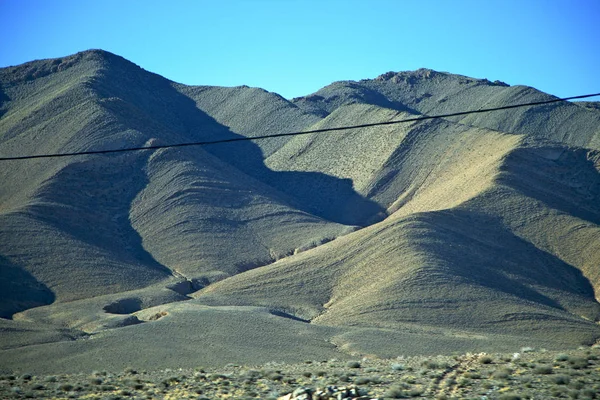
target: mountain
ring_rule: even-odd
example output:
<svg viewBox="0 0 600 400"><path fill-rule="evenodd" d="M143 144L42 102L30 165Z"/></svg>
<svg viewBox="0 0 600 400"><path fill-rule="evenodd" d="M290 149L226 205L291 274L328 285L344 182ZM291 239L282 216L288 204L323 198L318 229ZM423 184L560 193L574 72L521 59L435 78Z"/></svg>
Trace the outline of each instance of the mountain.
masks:
<svg viewBox="0 0 600 400"><path fill-rule="evenodd" d="M450 353L461 351L512 351L527 345L559 349L594 343L600 336L600 134L600 111L595 102L559 103L333 132L210 145L120 153L5 161L0 171L0 333L2 340L0 369L51 373L98 369L155 368L331 358ZM554 97L534 89L428 70L384 74L372 80L336 82L308 96L290 100L258 88L193 86L172 82L109 52L92 50L59 59L41 60L0 70L0 157L87 151L225 139L380 122L546 100Z"/></svg>

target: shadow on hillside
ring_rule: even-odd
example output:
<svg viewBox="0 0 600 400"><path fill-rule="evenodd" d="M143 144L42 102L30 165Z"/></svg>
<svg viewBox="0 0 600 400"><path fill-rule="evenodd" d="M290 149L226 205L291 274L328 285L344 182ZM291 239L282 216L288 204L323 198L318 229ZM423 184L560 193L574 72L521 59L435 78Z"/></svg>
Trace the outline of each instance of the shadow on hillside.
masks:
<svg viewBox="0 0 600 400"><path fill-rule="evenodd" d="M28 272L20 267L14 264L5 257L0 255L0 318L5 318L10 319L16 313L35 307L52 304L55 300L55 296L50 289L40 282Z"/></svg>
<svg viewBox="0 0 600 400"><path fill-rule="evenodd" d="M525 195L543 202L550 208L559 210L600 226L600 174L592 161L588 159L588 149L570 149L563 147L544 147L535 149L521 148L513 151L506 160L503 166L504 171L499 180L507 185L516 189Z"/></svg>
<svg viewBox="0 0 600 400"><path fill-rule="evenodd" d="M5 114L7 110L3 107L5 107L5 103L9 101L10 99L5 92L1 85L0 86L0 118L2 118L4 114Z"/></svg>
<svg viewBox="0 0 600 400"><path fill-rule="evenodd" d="M351 82L338 82L320 90L315 94L294 99L293 102L301 107L315 112L319 112L323 117L331 113L342 106L356 103L363 104L369 104L381 107L417 115L422 113L398 101L394 101L387 97L381 92L365 86L361 83Z"/></svg>
<svg viewBox="0 0 600 400"><path fill-rule="evenodd" d="M132 201L147 184L147 177L143 169L149 153L136 152L117 155L109 155L104 158L92 158L69 164L63 168L36 193L36 202L28 206L28 211L36 216L36 219L56 227L59 232L67 232L81 242L88 243L91 247L105 250L105 254L117 257L113 260L107 259L103 261L104 267L108 267L113 261L119 263L142 264L152 268L145 277L128 277L147 284L171 276L171 270L159 263L144 249L140 235L131 225L128 217ZM127 274L123 271L112 270L116 274Z"/></svg>
<svg viewBox="0 0 600 400"><path fill-rule="evenodd" d="M144 132L161 130L159 138L165 143L209 141L242 137L217 122L211 117L196 107L195 102L175 89L170 81L140 69L118 56L102 53L103 57L107 58L110 66L93 84L99 93L107 98L116 96L137 110L137 117L132 119L132 109L122 116L127 126ZM250 176L276 189L287 197L288 204L327 220L349 225L364 225L383 218L384 209L375 203L363 197L353 189L352 181L348 179L341 179L317 172L275 172L265 166L262 152L258 146L251 141L204 146L203 149ZM118 114L120 110L112 110Z"/></svg>
<svg viewBox="0 0 600 400"><path fill-rule="evenodd" d="M500 221L477 213L459 209L424 214L434 228L438 239L435 246L427 249L444 260L450 260L452 267L452 275L460 277L474 284L513 295L519 298L563 310L574 312L564 300L576 295L580 299L572 298L574 304L581 303L581 297L589 299L592 305L594 298L594 290L588 279L577 269L554 256L539 249L508 231ZM557 291L567 292L569 296L562 296L563 303L559 303ZM600 306L590 313L597 315L590 315L594 320L600 312Z"/></svg>

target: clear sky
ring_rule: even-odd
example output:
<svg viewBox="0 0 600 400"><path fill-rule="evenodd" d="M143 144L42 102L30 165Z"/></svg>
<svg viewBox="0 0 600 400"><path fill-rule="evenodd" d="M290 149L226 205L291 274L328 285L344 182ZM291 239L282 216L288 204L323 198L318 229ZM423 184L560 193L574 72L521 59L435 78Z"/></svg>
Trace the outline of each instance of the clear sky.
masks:
<svg viewBox="0 0 600 400"><path fill-rule="evenodd" d="M0 68L36 59L58 57L93 48L101 48L120 55L148 70L185 84L234 86L242 84L261 87L289 98L309 94L330 83L339 80L373 78L388 71L412 70L423 67L514 84L526 84L561 97L600 91L600 0L418 0L307 0L194 0L161 1L155 0L0 0Z"/></svg>

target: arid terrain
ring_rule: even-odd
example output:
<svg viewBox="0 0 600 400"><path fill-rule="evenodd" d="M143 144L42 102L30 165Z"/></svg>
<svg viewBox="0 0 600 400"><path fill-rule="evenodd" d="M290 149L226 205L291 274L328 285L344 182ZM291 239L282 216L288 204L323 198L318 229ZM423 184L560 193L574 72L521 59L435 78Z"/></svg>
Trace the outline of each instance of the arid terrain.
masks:
<svg viewBox="0 0 600 400"><path fill-rule="evenodd" d="M158 397L278 397L302 387L357 386L374 398L400 396L502 398L590 397L600 384L597 343L600 338L600 113L598 102L563 102L389 125L250 141L116 153L0 161L0 368L3 396L72 397L117 396ZM92 50L57 59L40 60L0 70L0 157L70 153L221 140L383 122L554 99L535 88L429 70L386 73L370 80L336 82L302 98L288 99L262 89L247 87L186 86L149 72L119 56L100 50ZM493 360L481 363L482 352Z"/></svg>
<svg viewBox="0 0 600 400"><path fill-rule="evenodd" d="M13 398L152 399L286 399L393 399L397 398L464 399L501 399L505 400L562 398L579 399L596 399L600 390L600 351L598 347L582 348L566 352L554 352L524 348L512 354L467 354L431 357L399 357L387 360L368 358L346 362L335 359L290 364L273 362L258 366L244 366L233 364L220 368L167 369L150 371L127 368L119 372L94 371L90 373L47 375L37 376L29 373L0 375L0 396Z"/></svg>

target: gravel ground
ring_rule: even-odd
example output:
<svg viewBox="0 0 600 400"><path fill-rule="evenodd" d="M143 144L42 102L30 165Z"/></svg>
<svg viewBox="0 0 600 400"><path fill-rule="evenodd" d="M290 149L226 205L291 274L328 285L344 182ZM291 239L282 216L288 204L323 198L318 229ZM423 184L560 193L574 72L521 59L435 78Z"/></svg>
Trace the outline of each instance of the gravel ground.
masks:
<svg viewBox="0 0 600 400"><path fill-rule="evenodd" d="M149 371L137 371L130 368L118 374L96 371L90 374L35 376L25 373L0 375L0 398L101 399L278 399L340 399L347 398L372 399L405 398L464 399L541 399L558 398L589 399L600 398L600 345L562 352L539 350L524 348L512 354L465 354L453 356L421 357L400 357L396 359L365 359L353 361L328 360L308 361L298 364L285 364L271 363L260 366L244 366L232 365L218 369L205 368Z"/></svg>

